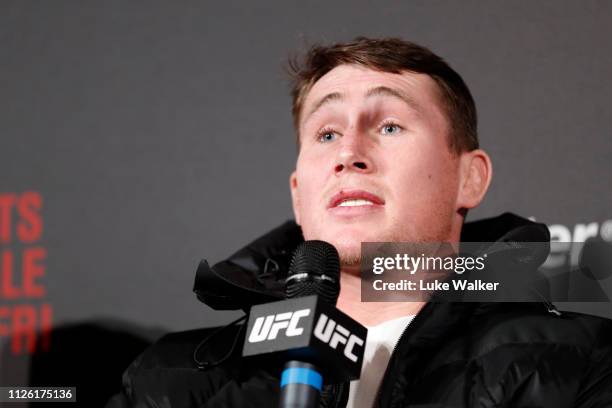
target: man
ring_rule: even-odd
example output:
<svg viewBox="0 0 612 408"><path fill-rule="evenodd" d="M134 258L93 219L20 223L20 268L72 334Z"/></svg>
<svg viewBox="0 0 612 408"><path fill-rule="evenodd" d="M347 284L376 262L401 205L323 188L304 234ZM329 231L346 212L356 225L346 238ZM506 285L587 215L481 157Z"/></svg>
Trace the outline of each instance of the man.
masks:
<svg viewBox="0 0 612 408"><path fill-rule="evenodd" d="M289 179L296 224L286 223L209 270L224 278L199 291L202 299L217 308L229 308L225 294L234 289L233 307L247 309L250 304L282 298L281 289L290 253L302 239L328 241L338 249L341 259L341 290L337 307L369 328L366 363L361 380L348 384L330 384L323 390L322 406L441 407L612 407L612 324L604 319L557 311L550 303L472 303L361 302L359 268L361 242L431 242L486 241L549 240L546 227L509 214L497 218L463 225L467 211L481 203L491 180L492 168L488 155L478 148L475 106L469 91L460 76L430 50L402 40L357 38L354 42L312 48L301 65L294 64L293 113L299 148L296 168ZM194 331L168 335L138 358L124 373L124 390L108 406L167 407L190 406L213 407L272 406L278 404L279 372L274 367L259 367L239 356L245 325L231 324L222 329ZM537 269L539 264L526 264L525 268Z"/></svg>
<svg viewBox="0 0 612 408"><path fill-rule="evenodd" d="M320 239L331 243L338 249L343 267L339 308L366 325L409 313L415 314L422 304L360 303L359 259L361 242L458 242L466 211L481 202L491 180L491 163L488 155L478 148L475 107L471 95L460 77L435 56L415 46L397 41L380 42L364 40L328 51L313 50L310 60L317 60L318 53L337 60L333 69L324 64L307 68L296 81L294 113L300 150L295 171L290 180L295 217L306 239ZM387 56L394 55L405 56L403 60L395 61ZM425 63L416 59L421 56L430 59ZM369 62L365 64L356 63L360 57Z"/></svg>

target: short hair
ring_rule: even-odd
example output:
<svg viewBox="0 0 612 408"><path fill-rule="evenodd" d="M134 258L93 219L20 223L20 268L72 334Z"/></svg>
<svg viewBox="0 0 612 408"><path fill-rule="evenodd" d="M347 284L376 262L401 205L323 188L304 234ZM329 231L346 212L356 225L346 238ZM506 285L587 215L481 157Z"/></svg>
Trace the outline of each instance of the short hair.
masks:
<svg viewBox="0 0 612 408"><path fill-rule="evenodd" d="M458 154L464 151L470 151L479 148L477 129L477 113L473 98L467 86L459 74L455 71L440 57L427 48L414 43L396 38L373 39L364 37L358 37L350 42L333 44L328 46L314 45L305 54L303 58L293 58L289 60L288 70L291 77L292 113L299 147L299 126L304 102L308 93L316 82L335 67L346 64L355 64L383 72L396 73L409 72L425 74L432 78L439 87L441 104L446 114L449 131L449 146L451 151Z"/></svg>

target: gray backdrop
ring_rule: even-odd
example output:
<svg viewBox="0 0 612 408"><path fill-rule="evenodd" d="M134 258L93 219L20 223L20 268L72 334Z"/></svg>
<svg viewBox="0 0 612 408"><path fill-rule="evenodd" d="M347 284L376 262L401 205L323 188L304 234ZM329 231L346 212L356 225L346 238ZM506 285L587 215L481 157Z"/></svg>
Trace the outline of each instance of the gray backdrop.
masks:
<svg viewBox="0 0 612 408"><path fill-rule="evenodd" d="M150 338L164 331L216 325L236 314L216 313L199 303L191 292L195 269L201 257L216 263L247 242L292 216L287 178L294 165L295 151L287 82L283 69L287 56L313 42L347 40L357 36L399 36L429 47L442 56L463 76L473 93L479 110L481 142L494 162L494 180L486 201L469 216L474 219L511 211L551 224L572 234L577 224L594 224L606 238L612 233L611 142L612 55L610 46L612 3L604 1L532 1L528 2L440 1L370 2L362 1L243 2L3 1L0 6L0 193L39 192L43 199L44 233L39 244L47 249L45 285L55 325L84 321L112 320L150 330ZM566 307L612 317L610 304L580 304Z"/></svg>

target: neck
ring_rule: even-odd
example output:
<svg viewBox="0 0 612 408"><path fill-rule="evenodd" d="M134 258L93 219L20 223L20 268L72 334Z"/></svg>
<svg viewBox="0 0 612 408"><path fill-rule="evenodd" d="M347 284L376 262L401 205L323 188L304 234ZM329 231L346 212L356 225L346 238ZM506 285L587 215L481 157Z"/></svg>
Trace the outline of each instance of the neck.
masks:
<svg viewBox="0 0 612 408"><path fill-rule="evenodd" d="M336 307L363 325L370 327L397 318L404 316L417 314L420 309L425 305L425 302L361 302L361 280L357 267L357 272L353 269L343 269L341 272L340 288L341 288Z"/></svg>

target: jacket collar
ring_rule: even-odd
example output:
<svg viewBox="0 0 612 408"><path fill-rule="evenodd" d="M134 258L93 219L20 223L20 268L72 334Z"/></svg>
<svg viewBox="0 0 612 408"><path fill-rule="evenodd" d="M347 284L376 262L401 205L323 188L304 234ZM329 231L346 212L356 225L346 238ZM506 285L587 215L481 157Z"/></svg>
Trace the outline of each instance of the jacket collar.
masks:
<svg viewBox="0 0 612 408"><path fill-rule="evenodd" d="M218 310L248 310L252 305L282 299L285 279L293 251L303 240L300 228L292 221L288 221L239 250L227 259L210 267L204 259L197 270L194 290L201 301ZM433 354L446 342L466 327L467 320L503 305L491 303L461 302L428 302L415 317L402 335L392 356L380 387L376 402L377 406L400 406L410 387L410 375L397 375L407 370L411 373L421 373ZM505 213L497 217L466 223L463 228L461 238L463 242L491 242L502 243L533 242L548 242L550 237L546 225L533 222L510 213ZM201 357L196 360L201 368L211 367L220 364L232 355L238 356L236 345L243 341L245 325L237 325L235 321L204 339L194 353L194 359L201 351ZM544 259L533 259L530 266L536 269ZM212 343L223 349L221 353L213 347ZM545 302L549 311L555 307ZM222 332L228 333L221 337Z"/></svg>
<svg viewBox="0 0 612 408"><path fill-rule="evenodd" d="M233 310L242 309L246 311L253 305L283 299L284 283L293 251L303 240L301 229L294 221L288 221L247 245L226 259L210 267L206 260L202 260L196 272L194 291L200 300L216 310ZM465 223L462 230L461 242L496 242L500 243L515 242L549 242L550 236L546 225L534 222L510 213L505 213L496 217ZM531 261L536 269L546 258L547 253Z"/></svg>

